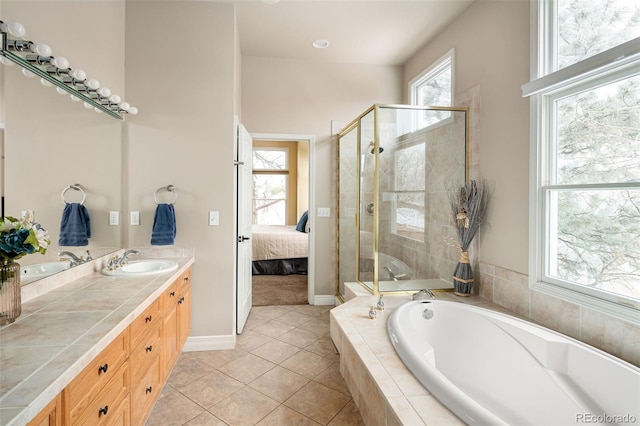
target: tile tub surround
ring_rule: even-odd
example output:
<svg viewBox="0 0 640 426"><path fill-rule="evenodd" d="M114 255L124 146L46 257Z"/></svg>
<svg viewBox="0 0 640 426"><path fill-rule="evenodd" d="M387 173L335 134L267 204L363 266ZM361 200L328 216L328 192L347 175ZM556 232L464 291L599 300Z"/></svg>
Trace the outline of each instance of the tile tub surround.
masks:
<svg viewBox="0 0 640 426"><path fill-rule="evenodd" d="M385 310L379 313L375 320L368 319L368 310L377 303L377 297L372 295L362 295L358 284L346 285L356 290L350 294L355 297L330 311L330 335L340 354L340 370L365 423L369 425L460 425L464 424L450 411L432 396L416 379L397 355L387 334L387 321L393 309L410 300L410 296L384 296ZM489 302L477 296L461 298L447 292L437 292L437 299L473 304L523 318Z"/></svg>
<svg viewBox="0 0 640 426"><path fill-rule="evenodd" d="M0 425L25 425L59 393L115 338L194 262L194 257L172 258L180 264L178 270L164 274L132 278L126 277L105 276L95 270L89 270L86 275L79 277L73 276L69 282L62 283L59 276L53 289L44 288L23 304L23 313L15 322L0 329Z"/></svg>

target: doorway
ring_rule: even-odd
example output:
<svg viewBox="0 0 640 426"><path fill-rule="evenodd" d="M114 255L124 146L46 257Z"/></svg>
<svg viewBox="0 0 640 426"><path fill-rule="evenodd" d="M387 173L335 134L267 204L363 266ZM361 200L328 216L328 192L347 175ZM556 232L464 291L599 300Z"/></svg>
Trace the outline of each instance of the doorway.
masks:
<svg viewBox="0 0 640 426"><path fill-rule="evenodd" d="M253 212L255 225L252 233L254 257L252 264L252 302L254 306L286 304L314 304L315 287L314 282L314 243L315 237L313 224L315 207L314 202L314 139L313 135L257 133L252 133L254 152L254 182L259 188L254 188Z"/></svg>

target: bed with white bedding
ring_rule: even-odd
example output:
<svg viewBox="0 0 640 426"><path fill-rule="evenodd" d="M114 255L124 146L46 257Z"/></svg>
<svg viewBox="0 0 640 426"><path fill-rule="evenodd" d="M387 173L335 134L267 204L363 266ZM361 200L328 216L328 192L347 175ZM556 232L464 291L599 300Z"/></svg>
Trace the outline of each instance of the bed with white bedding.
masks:
<svg viewBox="0 0 640 426"><path fill-rule="evenodd" d="M273 275L306 274L308 265L308 233L297 231L295 226L269 225L253 225L252 234L252 275Z"/></svg>

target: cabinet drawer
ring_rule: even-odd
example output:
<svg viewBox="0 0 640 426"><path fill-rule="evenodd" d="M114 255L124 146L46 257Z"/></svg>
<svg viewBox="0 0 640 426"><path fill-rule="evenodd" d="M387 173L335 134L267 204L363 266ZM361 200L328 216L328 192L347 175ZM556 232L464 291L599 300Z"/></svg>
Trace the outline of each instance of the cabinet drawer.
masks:
<svg viewBox="0 0 640 426"><path fill-rule="evenodd" d="M178 286L179 282L179 278L171 284L164 292L162 297L163 301L162 306L163 304L163 314L169 311L175 307L179 298L179 290Z"/></svg>
<svg viewBox="0 0 640 426"><path fill-rule="evenodd" d="M131 342L132 347L141 339L145 337L148 331L160 325L161 321L160 308L160 302L157 298L149 307L132 322L130 326Z"/></svg>
<svg viewBox="0 0 640 426"><path fill-rule="evenodd" d="M181 293L183 293L189 290L190 289L191 281L191 270L190 268L182 274L180 278L181 289Z"/></svg>
<svg viewBox="0 0 640 426"><path fill-rule="evenodd" d="M140 375L144 373L153 360L161 354L162 350L161 329L160 324L159 324L150 332L145 339L141 340L132 350L129 360L132 378L132 383L137 384Z"/></svg>
<svg viewBox="0 0 640 426"><path fill-rule="evenodd" d="M102 425L123 424L123 418L122 407L124 403L128 408L129 378L129 374L128 363L124 363L117 371L111 379L97 396L86 408L81 414L76 422L72 418L72 424L83 425Z"/></svg>
<svg viewBox="0 0 640 426"><path fill-rule="evenodd" d="M63 392L64 405L68 410L67 418L73 423L87 408L96 398L106 384L119 373L120 366L124 365L129 353L129 328L122 333L89 364L67 387Z"/></svg>
<svg viewBox="0 0 640 426"><path fill-rule="evenodd" d="M133 425L142 425L150 412L162 388L163 383L161 373L160 357L155 357L143 376L135 385L131 392L132 407L135 407L131 414L131 420Z"/></svg>

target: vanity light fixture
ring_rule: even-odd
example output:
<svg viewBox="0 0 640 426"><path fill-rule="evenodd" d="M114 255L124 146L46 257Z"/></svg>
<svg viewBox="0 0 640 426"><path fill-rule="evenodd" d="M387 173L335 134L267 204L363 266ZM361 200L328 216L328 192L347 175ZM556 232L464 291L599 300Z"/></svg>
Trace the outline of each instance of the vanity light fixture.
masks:
<svg viewBox="0 0 640 426"><path fill-rule="evenodd" d="M104 112L117 119L123 120L122 114L129 114L134 115L138 113L137 108L122 100L120 96L111 93L109 89L100 86L100 82L95 79L87 79L86 73L81 69L69 67L69 62L65 57L53 55L51 47L43 43L37 43L24 39L26 32L25 27L15 21L6 23L0 20L0 34L1 38L0 53L0 63L9 66L15 64L21 65L23 74L27 77L39 76L42 84L46 87L56 86L56 90L61 94L70 94L73 101L84 101L84 106L88 109L92 108L97 112Z"/></svg>

